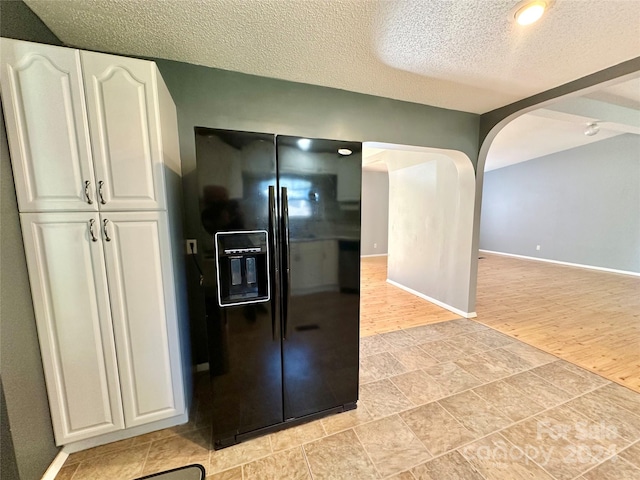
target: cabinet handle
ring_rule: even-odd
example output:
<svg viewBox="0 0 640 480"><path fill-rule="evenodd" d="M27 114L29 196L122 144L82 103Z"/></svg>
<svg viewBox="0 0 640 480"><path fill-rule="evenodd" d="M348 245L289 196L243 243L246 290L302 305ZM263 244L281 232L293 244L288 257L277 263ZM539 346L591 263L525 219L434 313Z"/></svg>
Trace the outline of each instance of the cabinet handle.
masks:
<svg viewBox="0 0 640 480"><path fill-rule="evenodd" d="M90 197L89 192L89 188L91 184L91 182L87 180L87 181L84 182L84 191L87 203L89 204L93 204L93 200Z"/></svg>
<svg viewBox="0 0 640 480"><path fill-rule="evenodd" d="M99 181L98 184L98 194L100 199L100 203L104 205L107 202L104 200L103 193L103 187L104 183L103 181Z"/></svg>
<svg viewBox="0 0 640 480"><path fill-rule="evenodd" d="M93 242L97 242L98 240L96 236L95 237L94 228L95 221L94 219L90 219L89 222L89 228L91 239Z"/></svg>
<svg viewBox="0 0 640 480"><path fill-rule="evenodd" d="M112 241L111 240L111 238L108 233L107 229L107 225L109 221L108 219L104 219L103 222L103 228L105 239L108 242Z"/></svg>

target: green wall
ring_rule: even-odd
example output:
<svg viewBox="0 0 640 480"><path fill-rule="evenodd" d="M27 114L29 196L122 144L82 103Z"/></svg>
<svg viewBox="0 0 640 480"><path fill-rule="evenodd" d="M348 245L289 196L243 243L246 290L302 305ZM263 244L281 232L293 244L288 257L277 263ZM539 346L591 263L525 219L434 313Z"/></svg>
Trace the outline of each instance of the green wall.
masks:
<svg viewBox="0 0 640 480"><path fill-rule="evenodd" d="M185 201L185 238L196 238L199 227L194 135L193 128L199 126L300 136L390 143L460 150L475 164L478 150L479 115L450 110L334 89L255 76L154 58L177 106ZM206 328L195 268L188 263L188 276L194 352L198 363L206 362Z"/></svg>
<svg viewBox="0 0 640 480"><path fill-rule="evenodd" d="M8 424L2 421L3 453L3 480L5 475L4 462L11 460L11 456L5 458L5 449L13 447L19 475L22 480L40 479L58 452L54 440L38 342L34 315L23 247L9 155L4 119L0 118L0 367ZM0 0L0 36L60 45L60 41L22 1ZM12 443L5 443L7 435L11 437ZM10 426L10 432L5 429Z"/></svg>

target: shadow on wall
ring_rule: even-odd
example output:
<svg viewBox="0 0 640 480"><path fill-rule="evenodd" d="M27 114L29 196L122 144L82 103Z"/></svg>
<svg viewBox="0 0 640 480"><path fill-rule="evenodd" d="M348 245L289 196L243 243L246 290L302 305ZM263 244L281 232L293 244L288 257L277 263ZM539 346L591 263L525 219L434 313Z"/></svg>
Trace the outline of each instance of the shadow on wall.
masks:
<svg viewBox="0 0 640 480"><path fill-rule="evenodd" d="M363 147L385 149L384 153L375 155L375 161L386 163L389 174L389 227L388 250L388 282L463 316L475 317L475 298L471 298L473 221L475 190L475 172L470 160L463 152L430 148L373 143L366 143Z"/></svg>

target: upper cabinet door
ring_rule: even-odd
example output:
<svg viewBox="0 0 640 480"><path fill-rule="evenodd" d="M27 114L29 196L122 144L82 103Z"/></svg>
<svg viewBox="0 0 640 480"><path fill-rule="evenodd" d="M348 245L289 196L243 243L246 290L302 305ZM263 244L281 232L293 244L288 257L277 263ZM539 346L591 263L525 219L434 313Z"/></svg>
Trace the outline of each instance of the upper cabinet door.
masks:
<svg viewBox="0 0 640 480"><path fill-rule="evenodd" d="M79 54L77 50L1 38L0 42L1 64L0 82L19 209L24 212L64 210L97 211L94 181Z"/></svg>
<svg viewBox="0 0 640 480"><path fill-rule="evenodd" d="M98 213L69 212L65 213L21 213L21 221L37 327L56 443L62 445L122 429L124 425L113 331L99 219Z"/></svg>
<svg viewBox="0 0 640 480"><path fill-rule="evenodd" d="M101 211L144 210L163 210L166 204L164 196L157 85L155 67L152 62L91 52L81 51L81 57L83 69L89 126L91 134L99 202Z"/></svg>

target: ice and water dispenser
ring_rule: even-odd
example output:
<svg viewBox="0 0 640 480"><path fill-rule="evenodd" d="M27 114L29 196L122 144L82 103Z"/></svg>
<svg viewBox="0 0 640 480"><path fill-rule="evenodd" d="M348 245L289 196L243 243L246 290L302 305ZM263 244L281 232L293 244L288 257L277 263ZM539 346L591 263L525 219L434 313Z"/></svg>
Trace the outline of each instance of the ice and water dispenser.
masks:
<svg viewBox="0 0 640 480"><path fill-rule="evenodd" d="M268 239L266 231L242 231L240 232L219 232L215 234L216 261L218 280L218 300L221 307L261 302L270 300L269 263Z"/></svg>

